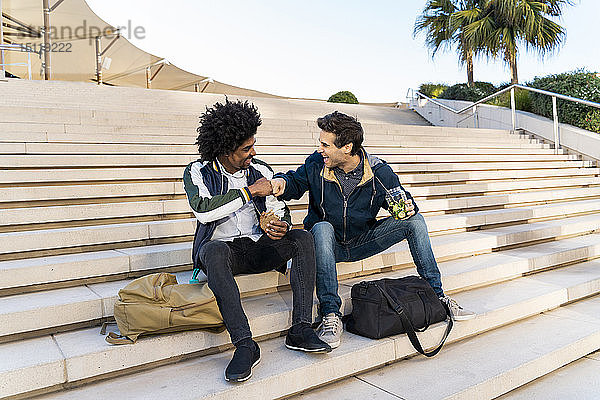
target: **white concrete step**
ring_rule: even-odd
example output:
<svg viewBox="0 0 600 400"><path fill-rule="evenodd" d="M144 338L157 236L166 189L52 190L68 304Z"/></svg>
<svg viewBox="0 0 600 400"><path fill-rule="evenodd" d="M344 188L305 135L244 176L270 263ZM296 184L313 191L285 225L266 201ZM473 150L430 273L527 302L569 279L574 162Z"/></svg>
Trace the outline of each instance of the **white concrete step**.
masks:
<svg viewBox="0 0 600 400"><path fill-rule="evenodd" d="M122 197L145 196L174 195L184 193L182 182L153 182L132 183L107 183L87 185L66 185L44 186L18 186L0 187L0 203L5 202L22 202L31 201L54 200L97 198Z"/></svg>
<svg viewBox="0 0 600 400"><path fill-rule="evenodd" d="M484 193L484 195L424 200L416 198L421 212L425 213L436 212L440 210L468 210L469 208L492 207L510 208L530 206L532 204L540 204L548 202L565 201L577 201L596 196L599 194L598 188L594 187L585 187L581 188L562 188L558 190L528 191L505 193L500 194L494 193Z"/></svg>
<svg viewBox="0 0 600 400"><path fill-rule="evenodd" d="M0 233L0 247L3 253L12 253L63 248L132 241L189 236L194 234L196 225L196 218L185 218L162 221L150 221L49 229L32 230L16 232ZM533 218L553 216L566 216L578 211L576 202L570 202L538 207L519 208L471 213L464 216L460 214L433 216L427 217L428 225L431 232L460 229L473 226L483 226L493 223L527 220ZM597 212L600 205L600 201L590 201L581 204L582 212ZM590 223L600 223L600 214L587 216ZM294 219L298 222L300 215L296 215Z"/></svg>
<svg viewBox="0 0 600 400"><path fill-rule="evenodd" d="M506 161L508 162L489 163L487 162L465 163L434 163L422 164L418 163L406 164L402 164L402 169L407 172L440 172L463 171L479 171L525 169L556 168L588 167L593 165L590 161L568 161L546 162L531 162L527 163Z"/></svg>
<svg viewBox="0 0 600 400"><path fill-rule="evenodd" d="M156 154L148 155L132 154L128 155L116 154L91 154L87 155L77 154L67 155L47 154L39 155L10 154L3 156L0 160L0 168L47 168L99 166L111 167L118 166L184 166L200 157L196 154ZM515 155L502 154L504 155L387 155L386 160L389 164L409 163L416 168L428 171L430 166L450 168L459 165L469 165L470 169L478 169L479 165L493 165L501 162L521 168L539 168L538 164L546 163L555 164L558 169L565 163L570 166L568 160L579 160L577 155L551 155L537 154ZM259 158L271 165L287 165L294 167L303 163L306 157L302 155L280 155L264 154ZM579 165L590 165L589 161ZM495 169L499 169L496 165Z"/></svg>
<svg viewBox="0 0 600 400"><path fill-rule="evenodd" d="M0 289L31 286L34 290L36 284L59 282L133 272L146 271L191 264L191 242L170 244L154 245L105 251L0 262ZM506 227L489 229L482 231L457 233L432 237L431 242L438 259L450 259L468 255L488 253L495 249L530 241L584 234L593 231L599 227L598 216L592 215ZM407 243L400 243L382 253L358 262L346 263L338 263L338 271L341 276L356 273L367 274L382 268L413 264ZM276 273L272 273L268 279L248 284L248 291L259 290L288 283ZM109 228L106 240L114 240L119 229L112 236ZM73 241L82 235L66 236ZM589 240L594 240L592 235ZM582 239L583 243L589 243Z"/></svg>
<svg viewBox="0 0 600 400"><path fill-rule="evenodd" d="M121 120L117 118L104 121L99 123L95 121L86 121L81 116L71 115L66 116L50 119L45 116L46 122L32 120L25 117L19 117L20 121L0 121L0 131L15 133L69 133L83 135L97 134L150 135L154 134L175 135L187 134L194 135L199 122L182 122L174 120L164 120L160 121L141 119L133 119ZM496 130L479 130L459 129L451 130L439 127L390 124L364 124L363 128L366 137L401 137L405 139L438 138L454 140L458 138L468 138L479 137L485 141L516 140L532 140L528 135L514 134L508 131ZM274 124L264 124L258 128L257 132L260 137L274 137L297 136L319 138L320 129L315 125L307 126L306 120L299 125L293 123L289 120L276 120ZM47 114L50 110L42 108L39 114ZM90 114L95 111L85 111Z"/></svg>
<svg viewBox="0 0 600 400"><path fill-rule="evenodd" d="M147 216L165 216L179 213L192 214L189 204L186 199L177 200L139 201L75 205L40 207L14 208L0 209L0 226L72 221L95 220L98 224L102 224L102 219L113 218L127 218Z"/></svg>
<svg viewBox="0 0 600 400"><path fill-rule="evenodd" d="M40 292L0 297L0 337L44 329L97 320L113 316L113 308L119 290L127 285L132 280L120 280L112 282L102 283ZM443 279L443 286L447 292L453 292L467 288L503 281L558 265L588 260L600 256L600 235L594 234L512 250L503 251L450 261L440 262L439 266ZM236 276L241 293L246 296L260 292L264 293L285 290L289 284L289 276L273 272L264 274ZM398 271L382 274L381 277L395 278L417 273L413 268L404 268ZM191 271L176 273L179 282L187 283L191 276ZM349 266L341 262L338 270L340 277L347 276ZM365 277L344 280L341 284L349 288ZM189 259L189 246L169 246L176 251L185 251ZM108 252L103 252L107 257L94 259L107 262ZM122 265L121 273L132 269ZM200 280L206 280L205 275L201 273ZM13 275L18 275L19 271L13 271ZM128 253L120 253L121 258ZM31 275L35 280L37 275Z"/></svg>
<svg viewBox="0 0 600 400"><path fill-rule="evenodd" d="M487 171L452 172L444 173L425 173L417 174L404 173L400 170L395 170L402 184L426 184L435 184L447 182L458 182L465 183L481 181L491 181L509 179L555 178L568 176L589 175L598 175L600 169L596 168L570 168L551 170L552 169L526 170L498 170L491 173Z"/></svg>
<svg viewBox="0 0 600 400"><path fill-rule="evenodd" d="M91 143L40 143L23 140L23 142L0 143L0 154L29 154L33 155L50 154L176 154L198 155L197 146L190 144L133 144L123 143L119 144ZM495 155L499 154L516 155L531 154L538 155L554 155L554 149L540 148L525 149L519 148L508 149L504 148L483 148L467 147L459 150L445 147L409 147L370 145L366 145L365 149L370 153L385 158L390 155L434 155L438 156L445 155ZM314 143L309 144L293 145L272 144L268 143L256 144L255 149L259 157L265 154L294 154L306 156L312 154L316 148Z"/></svg>
<svg viewBox="0 0 600 400"><path fill-rule="evenodd" d="M30 142L53 143L120 143L143 144L173 144L188 145L193 144L197 135L194 131L179 135L140 134L134 135L114 134L97 134L91 135L59 132L35 133L28 131L22 133L10 131L0 130L0 142ZM386 135L365 136L365 145L408 147L445 147L461 149L466 147L475 148L501 148L512 149L516 148L541 149L549 149L550 145L540 143L534 140L524 139L505 141L476 141L464 142L451 141L441 138L434 140L424 141L413 138L407 138L396 141L390 141L390 137ZM316 141L316 137L302 137L280 136L276 137L256 136L259 144L314 145Z"/></svg>
<svg viewBox="0 0 600 400"><path fill-rule="evenodd" d="M535 381L515 392L522 391L520 396L510 393L499 398L546 399L596 399L600 393L600 384L597 378L600 371L600 362L588 359L581 371L586 379L575 382L573 378L550 380L551 376L563 375L556 370L600 347L600 321L597 311L600 306L600 298L596 297L545 313L446 347L434 358L415 357L367 373L359 374L335 384L292 398L306 400L310 399L339 398L339 394L351 390L354 395L347 398L364 398L371 393L376 398L427 399L494 399L524 384ZM549 376L534 381L550 372ZM570 369L569 364L562 369Z"/></svg>
<svg viewBox="0 0 600 400"><path fill-rule="evenodd" d="M141 182L113 183L73 184L69 182L65 185L40 186L16 185L0 187L0 203L68 199L84 199L122 197L173 195L185 195L182 181L166 182L146 180ZM428 177L424 174L417 174L405 180L401 175L401 181L415 197L425 197L435 195L481 194L553 187L584 186L597 185L597 177L561 177L537 180L521 180L517 178L505 181L474 182L461 185L457 184L422 186L413 186L413 182L418 184L436 178L447 178L443 176ZM66 171L67 176L75 177L85 174L89 180L95 178L101 179L105 171L101 169L94 169L88 173L83 171L76 173ZM159 175L166 173L181 174L181 167L157 169ZM47 170L40 172L42 179L57 180L62 179L56 175L52 175L52 171ZM11 173L7 170L7 181L23 178L23 173ZM510 177L509 173L487 171L487 178L506 176ZM308 198L301 201L290 201L289 204L307 204ZM125 176L133 179L134 170L127 172ZM30 171L27 175L33 179L36 175ZM153 176L149 168L148 180ZM579 169L578 173L586 173L585 169Z"/></svg>
<svg viewBox="0 0 600 400"><path fill-rule="evenodd" d="M415 354L405 335L401 335L376 341L345 334L342 346L331 353L318 356L285 351L282 337L261 342L263 364L255 369L254 377L243 385L228 385L223 379L223 371L231 356L231 351L159 368L133 376L117 378L71 391L58 393L46 398L97 398L98 392L106 395L127 393L128 398L146 398L159 395L161 390L175 398L277 398L289 395L370 369ZM47 388L63 383L74 382L166 360L227 343L226 333L216 335L203 332L189 332L142 339L132 346L107 346L96 328L54 335L54 343L42 342L44 338L20 342L19 354L8 344L0 345L1 358L7 365L2 377L12 377L1 395L9 395ZM457 301L479 313L475 319L457 324L450 337L449 343L522 319L599 292L600 280L596 267L585 264L579 265L457 294ZM256 337L284 330L289 326L289 309L285 302L289 293L272 295L244 301ZM571 330L571 339L582 333L579 349L588 353L600 342L600 324L581 322L581 331ZM559 315L577 308L585 310L587 319L597 308L597 298L556 311ZM437 324L420 336L427 347L438 339L445 326ZM62 366L66 374L60 376L43 373L49 367ZM23 373L35 373L36 379L22 379ZM57 355L57 347L64 356L49 357L38 353ZM545 331L559 337L548 326ZM556 323L557 319L540 316ZM41 345L52 347L42 351Z"/></svg>
<svg viewBox="0 0 600 400"><path fill-rule="evenodd" d="M406 186L414 196L422 212L446 212L450 210L467 210L472 208L498 206L509 207L518 207L523 203L542 203L550 201L570 201L600 196L600 187L578 187L599 184L599 178L593 178L576 178L541 181L509 182L491 185L477 184L449 186L431 187L414 187ZM110 218L126 218L148 216L166 216L174 214L187 214L192 217L190 208L186 198L172 200L143 200L119 202L99 202L92 205L84 204L49 206L34 206L18 208L0 208L0 226L88 220L98 220ZM59 195L53 199L65 198L80 199L91 196L89 190L82 197L76 194L84 192L79 189L67 196L59 187L53 187L45 195L47 199L53 192ZM301 224L308 211L304 208L292 211L292 223ZM427 196L453 195L457 196L474 193L479 195L469 197L461 196L453 198L435 199L427 199ZM301 200L289 204L296 206L307 206L307 200L305 195ZM531 191L532 188L558 188L562 190ZM11 191L5 190L1 192L19 195L14 187ZM19 201L12 197L7 196L6 201ZM386 211L381 210L380 217L389 215ZM41 193L42 186L34 190ZM502 194L496 194L497 191L502 191ZM181 189L175 193L181 194ZM34 200L33 196L27 199Z"/></svg>
<svg viewBox="0 0 600 400"><path fill-rule="evenodd" d="M166 244L73 254L22 259L23 260L0 261L0 289L28 286L36 290L35 285L83 279L120 274L187 265L191 271L191 260L192 242L186 242L182 243Z"/></svg>
<svg viewBox="0 0 600 400"><path fill-rule="evenodd" d="M600 177L584 177L580 178L564 178L532 180L484 182L480 183L478 182L463 184L433 185L435 186L417 186L407 185L407 189L415 198L422 197L449 195L455 195L455 196L475 193L487 195L495 192L518 191L529 191L535 189L542 189L552 187L587 186L592 186L600 184Z"/></svg>
<svg viewBox="0 0 600 400"><path fill-rule="evenodd" d="M149 119L134 114L128 118L115 116L96 118L90 117L97 111L87 110L72 112L60 112L53 115L53 110L45 108L38 108L28 113L35 113L37 117L26 114L19 115L15 114L11 115L8 120L0 120L0 130L7 132L22 133L26 132L39 133L59 132L81 134L155 134L174 135L195 133L198 126L197 120L188 121ZM513 134L508 131L496 130L479 130L457 129L451 130L438 127L425 126L421 127L390 124L364 124L363 128L366 136L376 135L389 137L394 136L421 138L426 137L455 138L470 138L478 136L486 140L497 140L530 139L525 135ZM258 134L262 136L287 136L294 135L312 137L318 137L320 129L316 127L316 123L311 121L304 121L300 124L289 123L289 120L279 120L274 124L264 124L258 128ZM4 118L0 112L0 119Z"/></svg>
<svg viewBox="0 0 600 400"><path fill-rule="evenodd" d="M196 220L191 218L178 220L139 222L89 226L26 231L16 232L0 233L0 247L3 254L40 250L58 249L63 248L94 245L145 240L165 238L184 237L193 235L196 227Z"/></svg>
<svg viewBox="0 0 600 400"><path fill-rule="evenodd" d="M47 183L54 182L65 184L76 182L103 181L151 180L178 180L182 178L184 170L180 167L156 167L141 168L121 167L119 168L59 169L48 169L44 168L40 169L3 170L0 179L0 183L5 184ZM572 169L573 173L577 174L578 169Z"/></svg>
<svg viewBox="0 0 600 400"><path fill-rule="evenodd" d="M498 400L562 399L568 399L595 400L600 397L600 365L600 352L595 352L556 370L516 389L502 396L498 397Z"/></svg>
<svg viewBox="0 0 600 400"><path fill-rule="evenodd" d="M179 114L121 111L105 111L97 109L93 106L73 109L48 106L28 107L12 107L0 106L0 129L7 128L18 123L25 123L42 128L46 125L109 127L130 127L134 128L155 127L180 127L188 129L193 129L198 126L198 113L188 114ZM383 134L419 134L443 136L456 136L467 135L468 130L459 128L451 128L428 126L418 126L363 122L365 132ZM315 132L319 131L315 120L300 120L264 118L260 130L287 132L301 130ZM499 137L511 134L509 130L487 129L472 129L471 133L489 137Z"/></svg>
<svg viewBox="0 0 600 400"><path fill-rule="evenodd" d="M98 181L108 181L131 180L181 179L182 173L182 167L153 167L143 168L121 167L119 168L54 169L28 169L4 170L0 178L0 183L24 183ZM399 174L400 179L403 184L435 184L445 182L466 182L485 180L520 179L553 177L576 176L597 176L600 172L599 168L574 168L519 170L474 171L466 172L430 173L408 173L402 172L402 165L392 165L393 169ZM286 167L275 167L277 171L287 171Z"/></svg>

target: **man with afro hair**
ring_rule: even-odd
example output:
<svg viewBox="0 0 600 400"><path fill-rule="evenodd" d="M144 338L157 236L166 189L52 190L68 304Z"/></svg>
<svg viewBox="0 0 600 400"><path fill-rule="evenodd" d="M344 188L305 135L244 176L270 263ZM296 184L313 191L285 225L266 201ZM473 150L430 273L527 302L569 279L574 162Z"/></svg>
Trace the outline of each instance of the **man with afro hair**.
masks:
<svg viewBox="0 0 600 400"><path fill-rule="evenodd" d="M291 222L289 210L285 204L272 196L272 188L269 180L273 177L273 171L267 164L255 158L255 135L262 122L256 106L246 102L226 100L224 104L217 103L201 116L196 144L202 158L186 166L183 179L188 201L198 221L194 241L192 255L194 268L202 269L207 276L208 285L214 293L226 327L236 350L225 372L225 380L235 382L245 381L251 377L252 369L260 360L260 348L254 340L241 304L240 295L234 276L240 274L252 274L275 270L284 273L291 258L290 284L293 296L292 325L285 339L286 348L309 352L330 352L331 347L319 339L311 326L315 272L314 240L309 232L299 229L290 230ZM261 226L259 222L261 216L271 215L272 211L276 217Z"/></svg>

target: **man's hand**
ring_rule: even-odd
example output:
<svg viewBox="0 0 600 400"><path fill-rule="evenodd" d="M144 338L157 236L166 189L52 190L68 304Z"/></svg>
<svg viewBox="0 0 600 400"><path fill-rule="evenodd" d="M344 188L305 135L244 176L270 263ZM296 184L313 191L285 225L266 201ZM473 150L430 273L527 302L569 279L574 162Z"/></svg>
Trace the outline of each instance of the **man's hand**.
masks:
<svg viewBox="0 0 600 400"><path fill-rule="evenodd" d="M407 219L415 215L415 207L413 202L411 199L407 199L405 202L405 209L406 215L403 219L402 217L401 220Z"/></svg>
<svg viewBox="0 0 600 400"><path fill-rule="evenodd" d="M270 181L263 177L259 179L252 185L248 188L253 197L265 197L272 194L272 187Z"/></svg>
<svg viewBox="0 0 600 400"><path fill-rule="evenodd" d="M287 232L289 227L287 223L283 221L275 219L268 223L267 226L266 233L268 237L274 240L278 240L284 237Z"/></svg>
<svg viewBox="0 0 600 400"><path fill-rule="evenodd" d="M276 198L277 197L283 194L285 190L286 184L286 183L285 179L279 178L275 178L271 180L271 184L273 189L273 194Z"/></svg>

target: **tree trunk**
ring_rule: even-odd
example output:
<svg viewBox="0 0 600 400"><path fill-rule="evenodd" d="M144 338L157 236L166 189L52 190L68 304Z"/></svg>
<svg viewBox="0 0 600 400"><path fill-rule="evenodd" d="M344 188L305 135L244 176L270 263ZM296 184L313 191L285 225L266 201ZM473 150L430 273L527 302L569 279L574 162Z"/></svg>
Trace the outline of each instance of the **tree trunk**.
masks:
<svg viewBox="0 0 600 400"><path fill-rule="evenodd" d="M516 49L512 50L507 49L505 53L505 57L506 61L509 65L511 73L511 84L518 84L518 80L517 59L517 54Z"/></svg>
<svg viewBox="0 0 600 400"><path fill-rule="evenodd" d="M473 60L473 54L470 50L467 54L466 67L467 65L467 80L469 88L474 86Z"/></svg>

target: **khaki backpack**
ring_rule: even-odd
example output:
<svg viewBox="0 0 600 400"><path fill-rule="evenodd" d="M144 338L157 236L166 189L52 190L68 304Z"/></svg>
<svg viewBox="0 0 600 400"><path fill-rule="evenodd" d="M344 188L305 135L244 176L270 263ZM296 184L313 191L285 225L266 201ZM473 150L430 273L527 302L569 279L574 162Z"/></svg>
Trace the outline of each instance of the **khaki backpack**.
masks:
<svg viewBox="0 0 600 400"><path fill-rule="evenodd" d="M178 284L176 277L168 273L159 273L149 275L136 279L119 291L119 297L114 307L114 315L121 335L112 332L106 337L106 341L112 344L130 344L135 343L140 335L174 332L183 330L206 329L216 332L220 332L224 330L223 322L213 293L205 282L198 284Z"/></svg>

